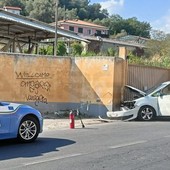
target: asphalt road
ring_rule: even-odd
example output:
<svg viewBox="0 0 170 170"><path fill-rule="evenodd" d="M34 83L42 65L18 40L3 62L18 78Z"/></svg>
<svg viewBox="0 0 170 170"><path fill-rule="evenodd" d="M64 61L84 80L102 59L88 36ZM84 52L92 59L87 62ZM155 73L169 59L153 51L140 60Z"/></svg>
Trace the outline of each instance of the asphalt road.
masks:
<svg viewBox="0 0 170 170"><path fill-rule="evenodd" d="M87 128L56 130L58 131L46 131L42 134L41 134L36 142L28 144L19 144L13 140L0 142L0 170L32 170L36 169L37 170L161 170L170 170L170 121L140 122L121 122L117 122L85 126Z"/></svg>

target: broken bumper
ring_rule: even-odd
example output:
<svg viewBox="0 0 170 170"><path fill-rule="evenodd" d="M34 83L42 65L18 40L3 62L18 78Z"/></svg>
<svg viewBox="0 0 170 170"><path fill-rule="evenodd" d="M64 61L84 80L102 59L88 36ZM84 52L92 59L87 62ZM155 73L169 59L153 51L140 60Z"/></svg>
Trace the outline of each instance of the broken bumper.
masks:
<svg viewBox="0 0 170 170"><path fill-rule="evenodd" d="M122 120L132 120L137 118L139 108L137 107L136 107L133 109L129 109L125 107L122 107L120 111L108 111L107 114L108 117Z"/></svg>

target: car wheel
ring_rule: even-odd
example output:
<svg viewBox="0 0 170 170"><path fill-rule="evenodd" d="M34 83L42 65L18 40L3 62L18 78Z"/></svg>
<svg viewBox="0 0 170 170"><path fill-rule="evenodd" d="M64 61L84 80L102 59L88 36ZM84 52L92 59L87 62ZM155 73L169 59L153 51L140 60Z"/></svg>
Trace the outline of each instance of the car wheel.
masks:
<svg viewBox="0 0 170 170"><path fill-rule="evenodd" d="M156 113L154 108L150 106L144 106L140 108L138 114L138 120L146 121L150 121L154 119L156 117Z"/></svg>
<svg viewBox="0 0 170 170"><path fill-rule="evenodd" d="M33 142L37 137L39 133L39 124L36 118L35 118L31 116L27 116L23 118L20 124L18 131L18 139L22 142Z"/></svg>

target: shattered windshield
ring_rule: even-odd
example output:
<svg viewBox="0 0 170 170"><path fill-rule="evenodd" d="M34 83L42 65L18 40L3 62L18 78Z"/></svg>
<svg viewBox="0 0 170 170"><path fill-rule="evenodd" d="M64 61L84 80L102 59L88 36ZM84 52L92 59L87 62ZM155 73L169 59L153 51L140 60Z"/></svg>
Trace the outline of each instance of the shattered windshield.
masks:
<svg viewBox="0 0 170 170"><path fill-rule="evenodd" d="M166 86L165 84L161 83L161 84L154 86L146 91L145 90L146 94L147 95L148 95L155 91L159 91L157 90L161 89Z"/></svg>

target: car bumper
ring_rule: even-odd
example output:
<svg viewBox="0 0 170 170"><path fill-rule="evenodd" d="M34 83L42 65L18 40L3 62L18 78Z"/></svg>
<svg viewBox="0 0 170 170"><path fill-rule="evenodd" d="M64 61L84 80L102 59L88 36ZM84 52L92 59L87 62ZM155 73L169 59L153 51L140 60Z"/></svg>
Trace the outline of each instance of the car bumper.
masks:
<svg viewBox="0 0 170 170"><path fill-rule="evenodd" d="M133 109L129 109L125 107L122 107L120 111L111 111L113 112L109 111L107 112L107 116L111 118L119 119L124 120L132 120L137 118L139 108L137 107L136 107Z"/></svg>

